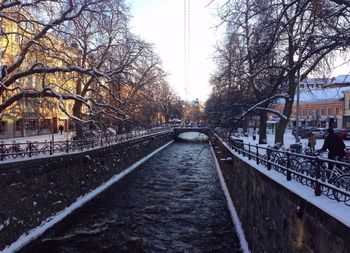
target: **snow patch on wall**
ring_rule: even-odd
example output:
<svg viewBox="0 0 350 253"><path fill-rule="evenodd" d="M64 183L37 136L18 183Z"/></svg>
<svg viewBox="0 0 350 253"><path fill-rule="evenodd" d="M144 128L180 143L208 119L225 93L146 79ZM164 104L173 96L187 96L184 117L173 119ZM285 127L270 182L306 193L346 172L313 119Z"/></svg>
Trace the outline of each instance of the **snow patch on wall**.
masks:
<svg viewBox="0 0 350 253"><path fill-rule="evenodd" d="M345 205L344 203L338 202L327 197L322 195L320 196L315 196L314 189L305 186L297 182L292 180L288 181L284 175L276 171L272 170L268 170L265 166L261 164L257 165L255 160L249 160L248 157L243 157L243 155L238 154L231 149L225 142L222 142L228 150L230 150L233 155L242 160L260 172L279 184L282 185L289 190L325 212L345 225L350 228L350 207Z"/></svg>
<svg viewBox="0 0 350 253"><path fill-rule="evenodd" d="M18 250L23 247L31 241L37 238L41 235L48 229L65 218L75 210L83 205L105 190L138 167L140 165L160 151L169 145L174 141L170 141L170 142L157 149L148 155L136 162L126 169L120 173L114 176L109 180L94 190L89 192L85 195L78 198L73 204L61 211L50 217L41 223L41 225L35 228L20 236L17 241L6 247L0 252L7 253L14 252ZM3 225L0 225L0 230L10 223L8 219Z"/></svg>
<svg viewBox="0 0 350 253"><path fill-rule="evenodd" d="M250 253L249 247L247 241L246 241L244 232L242 226L230 195L223 176L221 170L213 149L211 145L211 150L215 161L216 167L220 181L222 189L225 195L230 213L231 215L232 221L236 229L240 242L242 250L245 253Z"/></svg>

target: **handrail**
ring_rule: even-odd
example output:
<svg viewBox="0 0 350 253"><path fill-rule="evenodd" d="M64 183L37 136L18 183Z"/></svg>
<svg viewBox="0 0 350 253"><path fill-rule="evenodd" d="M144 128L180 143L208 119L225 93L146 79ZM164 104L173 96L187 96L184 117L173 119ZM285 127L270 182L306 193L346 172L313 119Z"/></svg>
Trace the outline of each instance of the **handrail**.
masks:
<svg viewBox="0 0 350 253"><path fill-rule="evenodd" d="M269 147L265 147L248 143L244 143L243 140L236 139L229 139L219 133L214 131L214 136L232 153L234 152L248 157L249 160L254 159L257 164L261 164L269 170L272 169L286 176L287 181L294 180L313 189L315 196L323 195L335 200L345 203L345 205L350 206L350 163L342 161L333 160L319 156L315 156L296 153L288 150L280 150Z"/></svg>
<svg viewBox="0 0 350 253"><path fill-rule="evenodd" d="M108 146L125 142L136 139L161 133L172 132L172 128L158 128L152 129L143 130L136 132L134 131L117 135L112 136L102 135L90 138L81 139L75 140L53 141L51 140L42 142L36 141L18 142L14 141L11 143L6 143L3 141L0 142L0 162L6 160L14 160L26 157L32 158L41 156L42 157L59 153L66 153L79 152L96 148Z"/></svg>

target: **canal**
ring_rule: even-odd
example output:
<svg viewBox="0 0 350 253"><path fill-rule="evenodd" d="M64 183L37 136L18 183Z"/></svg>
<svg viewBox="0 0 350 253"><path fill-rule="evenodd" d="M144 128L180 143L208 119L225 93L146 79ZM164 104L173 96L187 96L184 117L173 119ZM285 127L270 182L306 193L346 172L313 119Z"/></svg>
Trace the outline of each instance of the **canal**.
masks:
<svg viewBox="0 0 350 253"><path fill-rule="evenodd" d="M20 252L50 253L61 252L69 253L82 252L241 252L239 241L228 210L225 197L222 191L209 144L187 143L175 142L154 156L130 174L115 184L79 209L24 248Z"/></svg>

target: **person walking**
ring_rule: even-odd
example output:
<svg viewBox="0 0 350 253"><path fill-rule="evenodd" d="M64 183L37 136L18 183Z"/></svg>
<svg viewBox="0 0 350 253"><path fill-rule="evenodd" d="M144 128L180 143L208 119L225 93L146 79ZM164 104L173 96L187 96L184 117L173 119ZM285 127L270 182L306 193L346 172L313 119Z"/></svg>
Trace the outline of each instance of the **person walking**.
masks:
<svg viewBox="0 0 350 253"><path fill-rule="evenodd" d="M311 133L309 138L308 141L308 145L310 148L311 152L314 152L315 151L316 139L314 134L312 133Z"/></svg>
<svg viewBox="0 0 350 253"><path fill-rule="evenodd" d="M336 134L334 132L333 128L330 128L327 130L328 134L320 151L326 151L328 148L329 153L328 154L328 158L332 160L339 159L343 159L346 154L345 151L345 145L342 138ZM333 163L329 163L328 167L330 171L331 170L333 169L334 165Z"/></svg>
<svg viewBox="0 0 350 253"><path fill-rule="evenodd" d="M59 130L62 136L62 134L64 129L63 125L59 125Z"/></svg>

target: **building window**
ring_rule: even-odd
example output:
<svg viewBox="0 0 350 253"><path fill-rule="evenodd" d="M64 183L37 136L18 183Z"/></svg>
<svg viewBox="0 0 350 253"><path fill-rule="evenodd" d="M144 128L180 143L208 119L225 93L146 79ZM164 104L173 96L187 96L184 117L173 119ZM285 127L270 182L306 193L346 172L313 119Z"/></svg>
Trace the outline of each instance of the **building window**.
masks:
<svg viewBox="0 0 350 253"><path fill-rule="evenodd" d="M325 115L325 108L322 107L321 110L321 115Z"/></svg>
<svg viewBox="0 0 350 253"><path fill-rule="evenodd" d="M339 108L337 106L336 110L335 115L339 115Z"/></svg>
<svg viewBox="0 0 350 253"><path fill-rule="evenodd" d="M315 110L315 115L318 116L319 114L319 109L317 107Z"/></svg>
<svg viewBox="0 0 350 253"><path fill-rule="evenodd" d="M309 112L309 116L312 116L312 109L310 107Z"/></svg>
<svg viewBox="0 0 350 253"><path fill-rule="evenodd" d="M304 116L306 116L306 109L303 109L302 114Z"/></svg>
<svg viewBox="0 0 350 253"><path fill-rule="evenodd" d="M332 115L332 108L328 108L328 116Z"/></svg>

